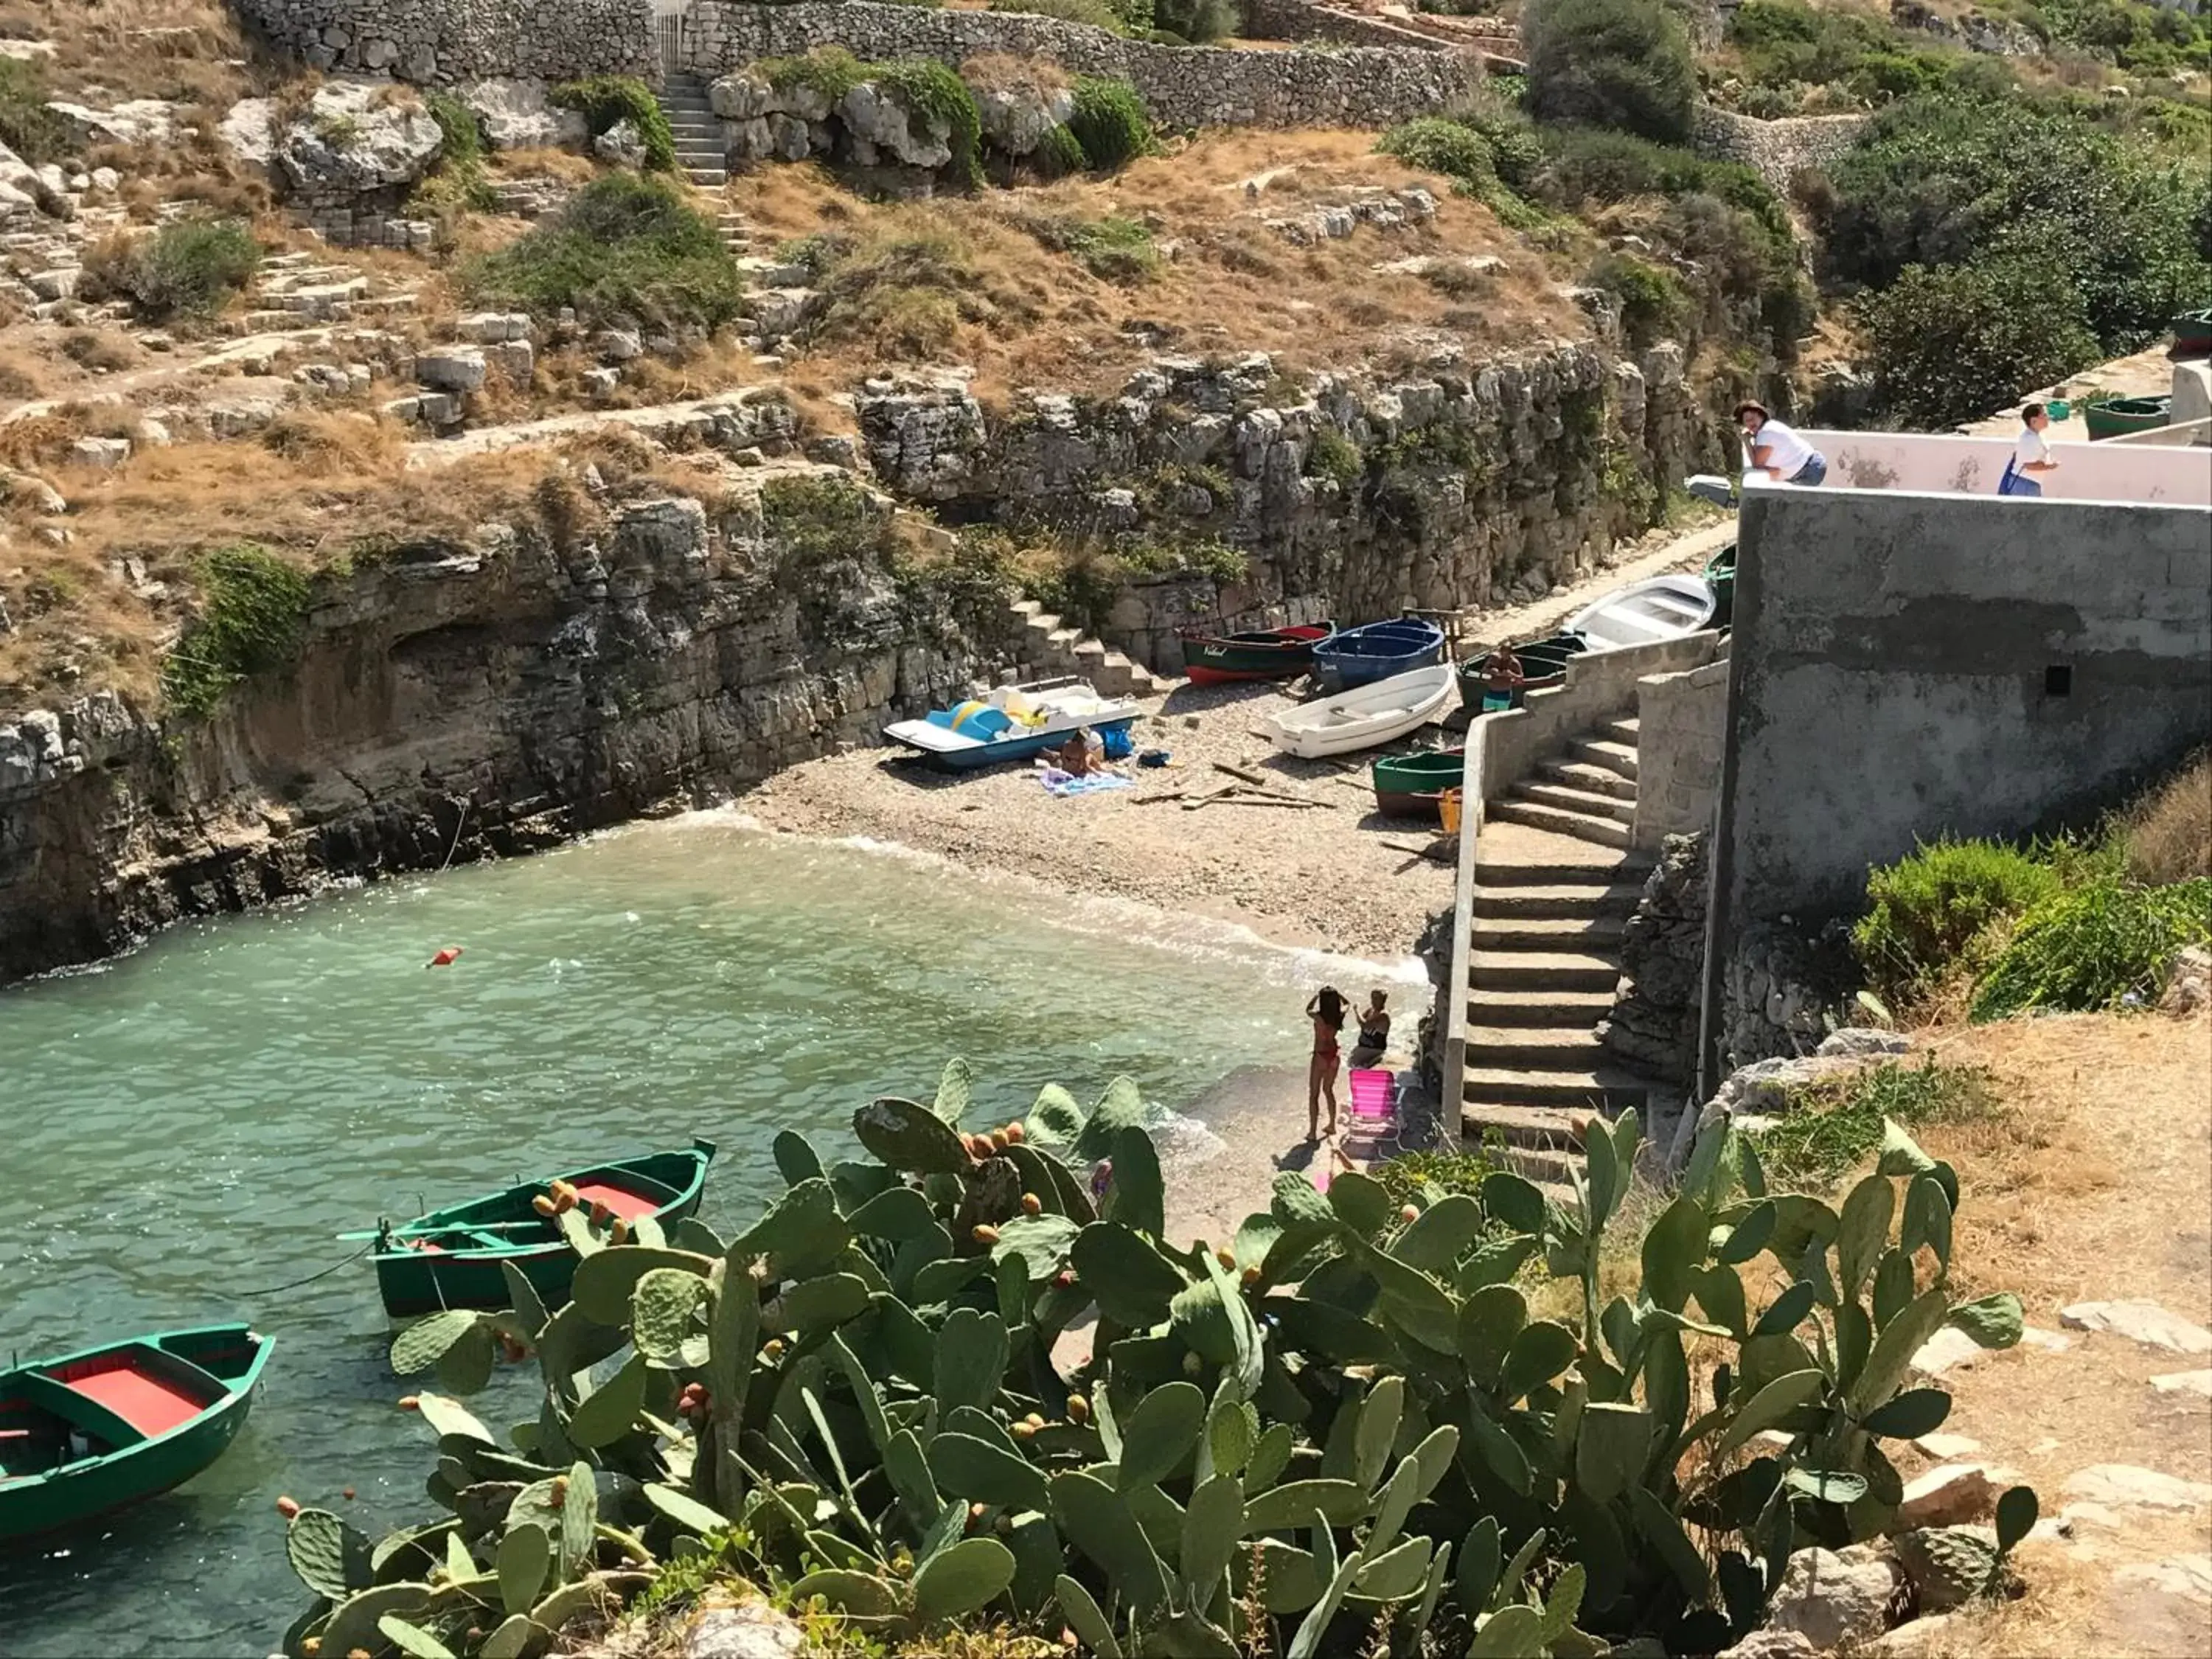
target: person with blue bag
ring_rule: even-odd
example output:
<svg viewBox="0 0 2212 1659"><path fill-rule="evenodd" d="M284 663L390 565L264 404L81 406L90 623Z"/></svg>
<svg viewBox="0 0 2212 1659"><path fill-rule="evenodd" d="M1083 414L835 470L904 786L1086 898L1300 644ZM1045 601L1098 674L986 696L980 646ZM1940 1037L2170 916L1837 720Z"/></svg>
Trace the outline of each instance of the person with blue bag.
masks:
<svg viewBox="0 0 2212 1659"><path fill-rule="evenodd" d="M2002 495L2040 497L2044 492L2039 476L2055 471L2059 464L2051 459L2049 444L2044 434L2050 423L2049 411L2041 402L2025 404L2021 411L2024 427L2000 481L1998 493Z"/></svg>

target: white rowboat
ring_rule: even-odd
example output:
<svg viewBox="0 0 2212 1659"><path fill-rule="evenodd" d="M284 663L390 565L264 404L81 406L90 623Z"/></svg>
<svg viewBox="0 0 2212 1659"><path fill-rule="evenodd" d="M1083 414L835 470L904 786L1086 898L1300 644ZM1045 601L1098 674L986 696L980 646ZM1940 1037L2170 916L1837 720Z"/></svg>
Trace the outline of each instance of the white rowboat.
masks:
<svg viewBox="0 0 2212 1659"><path fill-rule="evenodd" d="M1607 593L1577 614L1566 624L1567 630L1582 633L1589 639L1590 652L1645 644L1693 633L1710 625L1716 602L1712 589L1696 574L1668 574L1632 583Z"/></svg>
<svg viewBox="0 0 2212 1659"><path fill-rule="evenodd" d="M1442 715L1455 694L1455 673L1450 665L1438 663L1350 690L1333 698L1276 713L1265 724L1276 745L1288 753L1310 758L1357 751L1382 744L1413 731Z"/></svg>

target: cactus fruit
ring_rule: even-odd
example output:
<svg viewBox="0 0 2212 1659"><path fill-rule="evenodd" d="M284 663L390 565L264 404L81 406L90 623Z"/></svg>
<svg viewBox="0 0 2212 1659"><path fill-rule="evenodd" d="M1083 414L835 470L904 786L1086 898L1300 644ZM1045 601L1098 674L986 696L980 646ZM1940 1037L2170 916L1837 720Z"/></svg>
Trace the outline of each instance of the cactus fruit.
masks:
<svg viewBox="0 0 2212 1659"><path fill-rule="evenodd" d="M343 1498L349 1501L354 1500L356 1496L356 1489L349 1486L343 1488L342 1494Z"/></svg>
<svg viewBox="0 0 2212 1659"><path fill-rule="evenodd" d="M779 1358L785 1350L785 1345L781 1338L771 1338L763 1346L763 1352L769 1360L774 1361Z"/></svg>
<svg viewBox="0 0 2212 1659"><path fill-rule="evenodd" d="M347 1659L374 1659L374 1656L365 1648L356 1647L348 1650Z"/></svg>
<svg viewBox="0 0 2212 1659"><path fill-rule="evenodd" d="M994 1151L989 1137L979 1133L964 1136L964 1145L971 1158L977 1161L986 1160L993 1156Z"/></svg>
<svg viewBox="0 0 2212 1659"><path fill-rule="evenodd" d="M1237 1264L1233 1251L1226 1248L1216 1249L1215 1257L1224 1270L1233 1272L1237 1270Z"/></svg>
<svg viewBox="0 0 2212 1659"><path fill-rule="evenodd" d="M1071 1421L1079 1424L1086 1423L1091 1414L1088 1400L1083 1395L1071 1394L1066 1403L1067 1414Z"/></svg>
<svg viewBox="0 0 2212 1659"><path fill-rule="evenodd" d="M1018 1145L1023 1143L1024 1133L1024 1127L1018 1120L1007 1123L1003 1132L1009 1144Z"/></svg>
<svg viewBox="0 0 2212 1659"><path fill-rule="evenodd" d="M295 1499L288 1496L280 1496L276 1502L276 1512L289 1522L301 1512L301 1505Z"/></svg>
<svg viewBox="0 0 2212 1659"><path fill-rule="evenodd" d="M1261 1270L1257 1266L1245 1267L1241 1275L1241 1283L1244 1287L1249 1288L1258 1284L1262 1277Z"/></svg>
<svg viewBox="0 0 2212 1659"><path fill-rule="evenodd" d="M1033 1438L1037 1431L1036 1425L1024 1419L1010 1425L1010 1432L1016 1440L1024 1441Z"/></svg>
<svg viewBox="0 0 2212 1659"><path fill-rule="evenodd" d="M551 1218L558 1213L558 1208L554 1200L546 1194L538 1194L532 1200L533 1211L542 1218Z"/></svg>
<svg viewBox="0 0 2212 1659"><path fill-rule="evenodd" d="M553 1505L558 1507L565 1504L569 1479L563 1475L554 1477L550 1483L550 1499Z"/></svg>
<svg viewBox="0 0 2212 1659"><path fill-rule="evenodd" d="M1034 1193L1024 1193L1022 1197L1021 1204L1023 1212L1025 1215L1035 1216L1041 1214L1042 1211L1042 1200Z"/></svg>
<svg viewBox="0 0 2212 1659"><path fill-rule="evenodd" d="M971 1237L975 1243L987 1246L994 1245L999 1242L999 1231L996 1227L985 1224L978 1224L971 1229Z"/></svg>
<svg viewBox="0 0 2212 1659"><path fill-rule="evenodd" d="M301 1652L304 1659L318 1659L321 1647L321 1638L318 1637L308 1637L301 1643Z"/></svg>
<svg viewBox="0 0 2212 1659"><path fill-rule="evenodd" d="M420 1396L414 1394L399 1397L398 1401L398 1408L406 1411L418 1411L420 1407Z"/></svg>
<svg viewBox="0 0 2212 1659"><path fill-rule="evenodd" d="M1408 1203L1402 1206L1400 1212L1400 1218L1401 1222L1409 1224L1417 1219L1421 1212L1416 1205Z"/></svg>
<svg viewBox="0 0 2212 1659"><path fill-rule="evenodd" d="M631 1230L630 1224L626 1218L617 1217L613 1220L610 1231L610 1242L617 1246L629 1243Z"/></svg>

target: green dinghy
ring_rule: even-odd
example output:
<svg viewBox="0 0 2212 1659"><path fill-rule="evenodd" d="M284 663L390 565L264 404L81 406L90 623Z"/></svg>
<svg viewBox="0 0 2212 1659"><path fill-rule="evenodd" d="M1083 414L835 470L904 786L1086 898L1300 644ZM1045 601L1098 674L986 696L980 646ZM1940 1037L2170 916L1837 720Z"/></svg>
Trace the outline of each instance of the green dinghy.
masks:
<svg viewBox="0 0 2212 1659"><path fill-rule="evenodd" d="M0 1542L44 1534L120 1510L177 1486L215 1462L242 1427L273 1342L239 1323L146 1334L0 1372Z"/></svg>
<svg viewBox="0 0 2212 1659"><path fill-rule="evenodd" d="M715 1146L711 1140L696 1139L689 1150L661 1152L543 1177L430 1212L401 1226L383 1221L374 1234L349 1236L372 1238L379 1286L387 1314L402 1317L452 1309L505 1309L511 1304L501 1263L513 1263L550 1309L567 1303L576 1258L554 1221L537 1213L532 1204L558 1180L569 1183L586 1206L597 1202L632 1224L648 1216L665 1229L696 1212Z"/></svg>
<svg viewBox="0 0 2212 1659"><path fill-rule="evenodd" d="M1439 817L1439 797L1443 790L1462 787L1466 764L1464 749L1455 748L1382 757L1372 763L1371 776L1378 811L1386 816Z"/></svg>

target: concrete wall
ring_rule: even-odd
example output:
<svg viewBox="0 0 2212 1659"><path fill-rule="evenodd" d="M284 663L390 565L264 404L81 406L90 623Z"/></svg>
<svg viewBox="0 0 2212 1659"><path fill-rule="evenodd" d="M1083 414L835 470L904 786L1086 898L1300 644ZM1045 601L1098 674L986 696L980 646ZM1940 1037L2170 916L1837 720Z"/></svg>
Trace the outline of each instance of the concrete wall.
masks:
<svg viewBox="0 0 2212 1659"><path fill-rule="evenodd" d="M1481 80L1481 64L1472 56L1418 47L1359 47L1325 52L1267 52L1158 46L1032 14L945 10L855 1L762 5L696 0L689 10L686 40L693 69L712 76L763 58L799 55L821 46L837 45L865 60L932 57L955 68L975 56L992 52L1048 59L1073 72L1129 79L1157 122L1171 128L1222 125L1381 127L1431 112L1472 89Z"/></svg>
<svg viewBox="0 0 2212 1659"><path fill-rule="evenodd" d="M1481 716L1470 725L1470 772L1473 769L1474 726L1482 729L1480 793L1485 801L1495 801L1551 756L1599 723L1636 712L1640 682L1650 675L1695 668L1713 660L1723 648L1719 634L1705 632L1657 642L1595 653L1571 661L1563 684L1528 693L1522 707Z"/></svg>
<svg viewBox="0 0 2212 1659"><path fill-rule="evenodd" d="M1778 489L1753 490L1741 510L1719 880L1727 939L1753 922L1790 914L1802 921L1856 908L1868 870L1940 835L2014 836L2063 814L2104 804L2145 774L2174 763L2212 732L2212 513L2192 507Z"/></svg>
<svg viewBox="0 0 2212 1659"><path fill-rule="evenodd" d="M1632 845L1639 851L1657 852L1666 836L1702 833L1710 829L1718 793L1726 736L1729 665L1724 658L1698 667L1647 677L1638 683L1638 794Z"/></svg>
<svg viewBox="0 0 2212 1659"><path fill-rule="evenodd" d="M243 21L272 46L318 69L381 72L418 82L451 82L491 77L562 80L599 74L632 75L658 82L659 70L652 0L233 0Z"/></svg>
<svg viewBox="0 0 2212 1659"><path fill-rule="evenodd" d="M2017 439L2012 436L1972 437L1891 433L1804 430L1801 434L1829 460L1828 487L1970 495L1992 498ZM2039 477L2045 500L2172 502L2195 506L2212 505L2212 469L2200 455L2106 442L2055 442L2050 447L2059 470ZM2007 501L2007 506L2036 507L2034 502Z"/></svg>

